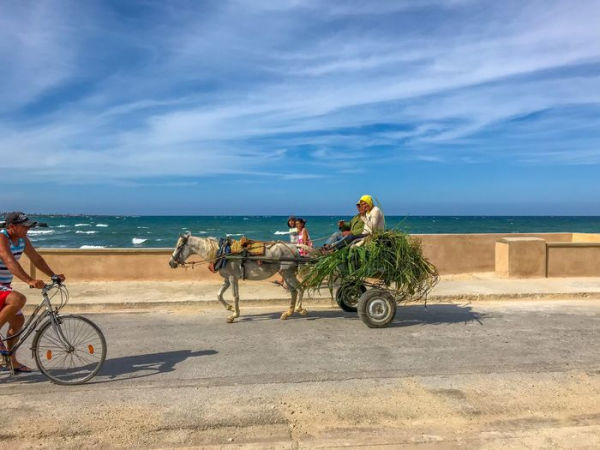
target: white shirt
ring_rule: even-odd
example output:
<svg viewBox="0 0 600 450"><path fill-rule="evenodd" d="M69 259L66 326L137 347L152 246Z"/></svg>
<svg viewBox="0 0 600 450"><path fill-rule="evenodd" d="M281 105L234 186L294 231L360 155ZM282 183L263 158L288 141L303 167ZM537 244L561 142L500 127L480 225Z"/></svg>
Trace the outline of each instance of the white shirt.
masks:
<svg viewBox="0 0 600 450"><path fill-rule="evenodd" d="M294 244L298 243L298 232L297 228L293 227L295 228L289 228L289 230L288 232L290 236L290 241L293 245Z"/></svg>
<svg viewBox="0 0 600 450"><path fill-rule="evenodd" d="M385 226L385 219L383 213L379 207L375 206L364 216L360 216L365 225L364 226L363 234L371 234L375 231L384 230Z"/></svg>

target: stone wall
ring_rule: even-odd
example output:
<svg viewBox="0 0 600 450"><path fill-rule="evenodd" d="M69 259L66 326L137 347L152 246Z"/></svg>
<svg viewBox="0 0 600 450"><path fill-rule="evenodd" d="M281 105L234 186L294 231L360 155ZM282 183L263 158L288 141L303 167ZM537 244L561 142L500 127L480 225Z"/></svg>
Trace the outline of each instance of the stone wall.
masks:
<svg viewBox="0 0 600 450"><path fill-rule="evenodd" d="M548 276L575 276L580 273L584 276L595 274L600 265L598 253L600 245L580 254L581 248L588 248L594 242L600 243L600 236L593 234L577 234L578 244L584 245L578 250L568 247L556 246L560 244L576 245L572 243L574 234L570 233L538 233L534 234L466 234L412 235L421 241L424 254L437 268L441 275L483 272L494 272L498 266L497 255L497 241L508 238L538 238L554 245L549 247ZM38 249L54 270L64 273L73 281L94 281L159 280L163 281L192 280L218 281L220 277L208 271L205 265L199 265L192 269L172 269L167 265L173 249ZM502 276L524 276L513 271L510 275L508 258L504 263L505 272ZM520 252L513 253L513 259L519 253L526 259L528 250L522 248ZM22 263L26 269L32 269L25 256ZM510 256L507 249L505 257ZM192 255L191 260L198 259Z"/></svg>

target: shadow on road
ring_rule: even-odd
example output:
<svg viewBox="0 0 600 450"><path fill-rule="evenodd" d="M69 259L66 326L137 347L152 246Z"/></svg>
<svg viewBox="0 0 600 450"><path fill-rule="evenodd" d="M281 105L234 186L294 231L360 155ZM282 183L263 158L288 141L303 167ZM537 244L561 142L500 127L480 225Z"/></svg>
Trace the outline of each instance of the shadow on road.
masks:
<svg viewBox="0 0 600 450"><path fill-rule="evenodd" d="M402 327L416 325L437 325L442 324L465 323L473 321L477 321L480 325L484 325L482 321L488 315L479 313L473 310L471 306L465 306L450 304L436 304L425 307L419 305L399 306L395 318L390 327Z"/></svg>
<svg viewBox="0 0 600 450"><path fill-rule="evenodd" d="M475 321L482 325L484 320L488 315L479 313L473 310L471 306L464 306L452 304L437 304L430 305L426 308L422 305L414 305L398 306L396 315L394 320L388 327L403 327L417 325L436 325L443 324L464 323ZM309 310L308 316L301 316L296 313L287 320L304 320L335 319L360 320L357 313L348 313L341 310ZM242 315L239 319L240 322L279 319L283 311L258 314Z"/></svg>
<svg viewBox="0 0 600 450"><path fill-rule="evenodd" d="M108 382L117 379L130 379L146 377L162 373L170 372L175 370L175 365L191 357L203 356L217 354L216 350L202 350L193 352L189 350L180 350L176 351L137 355L110 359L106 360L98 376L110 378L107 380L98 380L97 383Z"/></svg>
<svg viewBox="0 0 600 450"><path fill-rule="evenodd" d="M110 359L106 359L98 375L86 384L104 383L108 382L147 377L161 373L170 372L175 370L175 365L191 357L194 357L217 354L216 350L203 350L194 352L189 350L176 351L148 354L130 356ZM11 378L6 370L2 372L6 375L5 380L9 382L17 382L24 384L50 381L45 376L37 371L29 374L20 374Z"/></svg>

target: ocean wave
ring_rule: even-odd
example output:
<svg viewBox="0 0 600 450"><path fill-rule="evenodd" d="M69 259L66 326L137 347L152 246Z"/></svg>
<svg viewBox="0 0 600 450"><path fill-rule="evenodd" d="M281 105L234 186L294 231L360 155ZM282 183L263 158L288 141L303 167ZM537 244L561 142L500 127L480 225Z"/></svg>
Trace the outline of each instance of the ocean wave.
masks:
<svg viewBox="0 0 600 450"><path fill-rule="evenodd" d="M91 226L91 224L87 223L80 223L73 225L76 227L84 227Z"/></svg>
<svg viewBox="0 0 600 450"><path fill-rule="evenodd" d="M97 227L107 227L110 225L106 224L99 223L99 224L94 225Z"/></svg>
<svg viewBox="0 0 600 450"><path fill-rule="evenodd" d="M77 231L74 233L79 234L95 234L99 232L97 231Z"/></svg>
<svg viewBox="0 0 600 450"><path fill-rule="evenodd" d="M290 234L289 231L275 231L274 234L277 235L286 235Z"/></svg>
<svg viewBox="0 0 600 450"><path fill-rule="evenodd" d="M29 230L28 233L28 235L41 235L50 234L54 233L54 230Z"/></svg>
<svg viewBox="0 0 600 450"><path fill-rule="evenodd" d="M64 228L68 227L68 225L60 224L61 225L57 225L56 228Z"/></svg>
<svg viewBox="0 0 600 450"><path fill-rule="evenodd" d="M150 227L141 226L137 226L138 229L147 229Z"/></svg>
<svg viewBox="0 0 600 450"><path fill-rule="evenodd" d="M83 245L78 248L83 249L93 249L106 248L105 246L99 245Z"/></svg>
<svg viewBox="0 0 600 450"><path fill-rule="evenodd" d="M147 239L139 238L134 238L136 237L132 238L132 244L137 245L143 244L143 243L147 241Z"/></svg>
<svg viewBox="0 0 600 450"><path fill-rule="evenodd" d="M242 236L245 234L241 233L227 233L226 236Z"/></svg>

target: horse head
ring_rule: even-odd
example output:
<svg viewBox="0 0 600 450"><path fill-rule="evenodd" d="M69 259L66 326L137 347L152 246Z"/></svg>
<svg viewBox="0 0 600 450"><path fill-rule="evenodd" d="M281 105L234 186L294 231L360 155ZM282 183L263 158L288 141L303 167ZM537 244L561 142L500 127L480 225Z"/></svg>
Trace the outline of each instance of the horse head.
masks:
<svg viewBox="0 0 600 450"><path fill-rule="evenodd" d="M185 261L191 254L191 249L188 241L191 235L192 234L188 231L184 233L181 233L178 239L175 249L172 254L169 264L171 268L176 268L180 265L183 265Z"/></svg>

